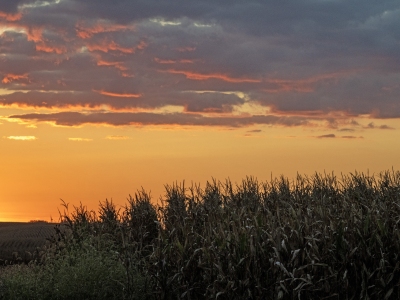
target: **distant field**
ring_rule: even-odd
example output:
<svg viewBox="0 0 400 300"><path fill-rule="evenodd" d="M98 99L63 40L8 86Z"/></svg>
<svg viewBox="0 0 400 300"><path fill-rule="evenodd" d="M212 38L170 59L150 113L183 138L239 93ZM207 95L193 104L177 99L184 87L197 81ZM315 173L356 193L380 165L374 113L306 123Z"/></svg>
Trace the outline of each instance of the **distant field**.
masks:
<svg viewBox="0 0 400 300"><path fill-rule="evenodd" d="M0 260L12 260L14 252L18 252L19 256L24 260L29 259L29 255L25 254L28 252L33 253L38 247L42 247L46 243L46 239L50 237L55 233L54 228L56 224L52 223L29 223L7 222L0 222Z"/></svg>

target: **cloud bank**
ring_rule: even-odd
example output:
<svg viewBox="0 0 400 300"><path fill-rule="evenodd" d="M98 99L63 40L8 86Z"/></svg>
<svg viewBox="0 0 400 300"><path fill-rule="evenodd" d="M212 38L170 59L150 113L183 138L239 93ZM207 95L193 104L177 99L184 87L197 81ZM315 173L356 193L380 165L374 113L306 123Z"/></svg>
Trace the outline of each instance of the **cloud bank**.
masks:
<svg viewBox="0 0 400 300"><path fill-rule="evenodd" d="M346 131L354 130L349 121L358 116L366 116L372 119L400 118L400 2L386 0L326 1L306 0L287 2L267 0L238 2L214 0L160 2L152 0L127 1L81 0L55 0L51 1L5 0L0 3L0 90L7 90L6 94L0 95L0 105L51 109L48 114L17 114L9 117L39 122L44 121L69 126L86 124L131 125L176 125L237 127L261 124L284 126L309 126L321 121L332 127L347 123ZM385 125L375 125L371 122L367 129L391 129ZM262 110L255 113L245 108L255 104ZM82 110L92 110L90 115Z"/></svg>

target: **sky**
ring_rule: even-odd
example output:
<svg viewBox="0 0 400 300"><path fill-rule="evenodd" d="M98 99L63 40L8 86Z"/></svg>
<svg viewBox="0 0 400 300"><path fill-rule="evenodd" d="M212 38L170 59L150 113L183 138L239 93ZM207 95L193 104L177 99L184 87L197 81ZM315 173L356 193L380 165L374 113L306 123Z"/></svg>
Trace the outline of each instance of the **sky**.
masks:
<svg viewBox="0 0 400 300"><path fill-rule="evenodd" d="M154 202L160 202L166 185L185 182L186 187L198 182L202 187L211 179L239 183L247 176L253 176L264 182L281 175L294 179L297 173L310 176L316 172L340 174L358 171L374 174L391 169L399 170L400 86L400 2L396 0L305 0L291 1L264 0L230 1L226 0L170 1L138 0L52 0L48 1L2 0L0 4L0 221L58 220L61 200L76 206L81 203L97 211L99 201L112 200L118 205L124 205L127 198L141 188L151 193Z"/></svg>

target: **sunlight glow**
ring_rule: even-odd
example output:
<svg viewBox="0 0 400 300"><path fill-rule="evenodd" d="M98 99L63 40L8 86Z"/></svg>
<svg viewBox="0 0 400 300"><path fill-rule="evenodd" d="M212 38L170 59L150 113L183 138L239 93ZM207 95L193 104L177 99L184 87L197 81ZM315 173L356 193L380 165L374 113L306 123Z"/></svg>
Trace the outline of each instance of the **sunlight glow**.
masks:
<svg viewBox="0 0 400 300"><path fill-rule="evenodd" d="M0 95L8 95L13 93L16 91L12 91L5 89L0 89Z"/></svg>
<svg viewBox="0 0 400 300"><path fill-rule="evenodd" d="M176 26L181 25L181 22L177 21L165 21L164 19L154 18L149 20L152 22L157 23L161 25L162 26Z"/></svg>
<svg viewBox="0 0 400 300"><path fill-rule="evenodd" d="M60 0L55 0L53 1L35 1L34 3L30 4L24 4L19 6L19 9L30 8L35 8L47 6L59 4L62 1Z"/></svg>
<svg viewBox="0 0 400 300"><path fill-rule="evenodd" d="M0 26L0 36L6 32L11 32L22 33L26 33L26 30L24 28L12 26Z"/></svg>
<svg viewBox="0 0 400 300"><path fill-rule="evenodd" d="M38 139L34 136L8 136L7 138L11 140L27 141L32 141Z"/></svg>
<svg viewBox="0 0 400 300"><path fill-rule="evenodd" d="M72 141L76 141L80 142L81 141L88 142L93 141L93 139L83 138L68 138L68 140Z"/></svg>
<svg viewBox="0 0 400 300"><path fill-rule="evenodd" d="M131 138L127 136L126 136L107 136L106 139L109 140L127 140Z"/></svg>

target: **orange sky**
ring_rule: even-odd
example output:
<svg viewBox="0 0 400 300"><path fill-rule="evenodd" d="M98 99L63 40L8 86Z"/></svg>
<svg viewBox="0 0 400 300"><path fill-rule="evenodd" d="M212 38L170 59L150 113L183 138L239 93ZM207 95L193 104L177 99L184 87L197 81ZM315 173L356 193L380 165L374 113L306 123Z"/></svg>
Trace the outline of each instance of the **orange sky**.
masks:
<svg viewBox="0 0 400 300"><path fill-rule="evenodd" d="M40 124L35 128L30 128L28 124L2 122L2 133L6 134L0 141L0 179L1 185L0 192L1 206L0 221L28 221L32 219L57 220L60 198L76 206L81 202L96 210L98 202L111 198L120 205L124 204L127 197L142 186L152 193L155 202L163 192L165 184L171 184L175 181L195 182L204 184L213 177L222 180L229 178L237 183L247 175L254 175L260 180L269 180L271 176L285 175L293 178L297 171L303 174L311 174L316 171L335 172L338 176L341 172L368 171L372 173L392 168L399 169L398 156L400 149L400 140L395 138L394 130L379 131L362 130L363 138L358 139L334 138L315 138L333 131L284 128L257 127L261 132L250 133L249 128L236 130L182 127L161 128L157 127L138 128L132 127L117 128L87 125L80 128L55 127L50 124ZM16 133L20 136L34 136L36 140L16 140L6 137L7 133ZM397 120L391 120L389 124L393 126L400 125Z"/></svg>
<svg viewBox="0 0 400 300"><path fill-rule="evenodd" d="M285 5L270 1L253 0L241 3L201 0L194 2L160 3L156 1L108 1L60 0L40 1L17 0L0 2L0 221L57 220L61 199L74 205L82 203L93 209L107 198L123 206L127 197L142 187L152 193L155 203L164 192L164 185L184 181L204 184L213 178L238 182L246 176L254 176L263 181L282 174L292 179L298 173L311 175L315 172L347 173L356 171L374 173L400 167L398 130L400 126L400 4L386 1L380 6L371 0L364 0L362 7L339 1L298 1Z"/></svg>

